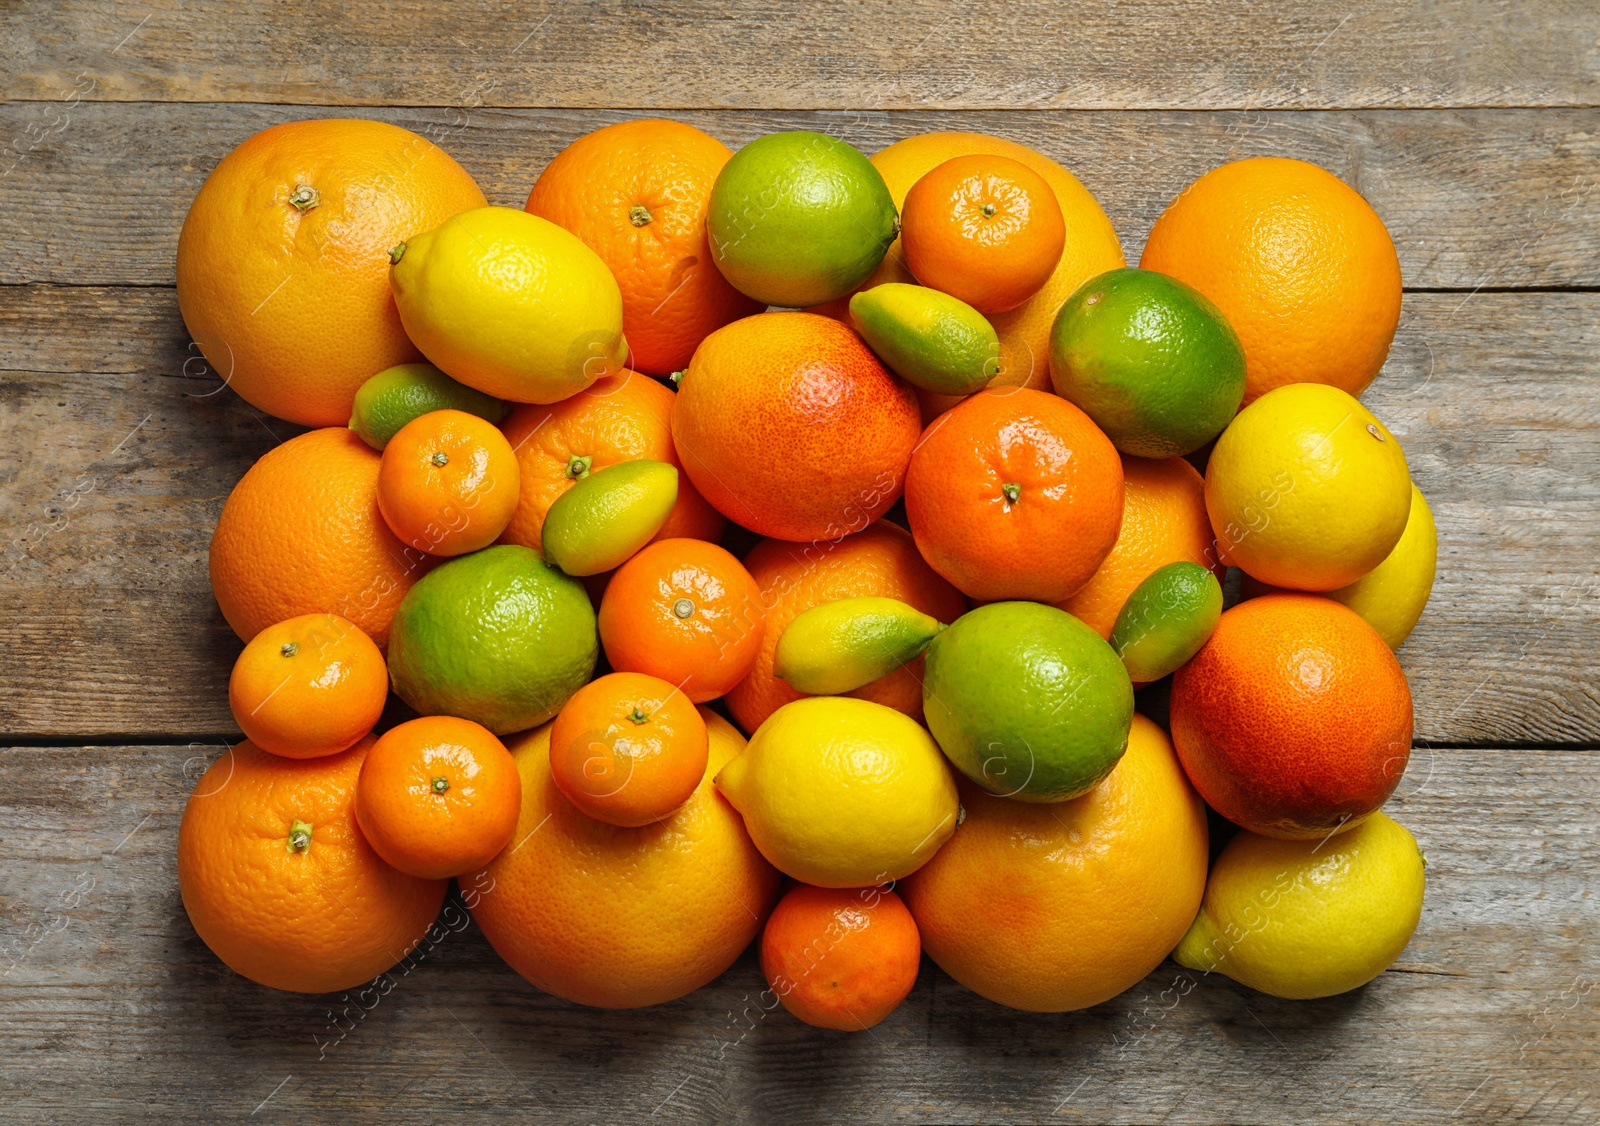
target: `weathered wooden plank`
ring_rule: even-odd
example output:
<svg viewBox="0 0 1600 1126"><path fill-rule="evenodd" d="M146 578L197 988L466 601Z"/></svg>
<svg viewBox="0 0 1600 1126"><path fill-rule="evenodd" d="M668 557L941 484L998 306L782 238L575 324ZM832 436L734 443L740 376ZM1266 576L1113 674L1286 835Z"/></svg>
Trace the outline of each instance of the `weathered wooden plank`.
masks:
<svg viewBox="0 0 1600 1126"><path fill-rule="evenodd" d="M1124 996L1082 1014L1042 1015L1004 1011L955 984L928 962L906 1005L869 1033L848 1036L811 1030L781 1011L763 1012L762 979L750 953L711 986L670 1005L623 1013L579 1008L535 991L502 964L470 923L447 907L441 938L386 996L308 997L262 990L225 970L195 937L178 899L173 862L178 821L189 789L218 747L11 748L0 752L0 1045L5 1115L24 1121L114 1120L439 1121L465 1111L559 1121L936 1121L1277 1122L1594 1120L1600 1101L1592 1064L1600 1045L1600 962L1590 939L1600 920L1593 874L1600 864L1593 810L1600 797L1600 757L1581 752L1440 749L1418 759L1390 808L1427 850L1429 886L1420 928L1396 967L1356 993L1316 1002L1284 1002L1165 964Z"/></svg>
<svg viewBox="0 0 1600 1126"><path fill-rule="evenodd" d="M254 459L295 428L261 415L219 385L188 348L171 290L30 286L0 290L0 370L0 500L0 652L0 728L16 737L150 737L231 732L224 685L237 647L210 595L205 562L210 530L228 490ZM1593 644L1600 613L1594 562L1600 555L1600 294L1408 294L1397 345L1367 399L1405 444L1415 477L1433 505L1441 535L1440 573L1429 609L1401 653L1417 699L1418 738L1438 742L1600 742L1600 661Z"/></svg>
<svg viewBox="0 0 1600 1126"><path fill-rule="evenodd" d="M775 129L810 128L828 131L872 152L906 135L945 128L1001 134L1037 147L1075 171L1107 209L1134 261L1151 223L1185 184L1216 164L1248 155L1288 155L1313 160L1347 179L1369 197L1395 237L1407 285L1424 288L1600 285L1600 142L1592 110L1472 110L1429 112L1042 112L891 113L877 110L844 112L675 112L735 146ZM0 158L0 209L0 282L42 281L69 284L171 284L177 235L190 201L209 170L241 139L270 124L309 115L350 115L348 110L256 105L140 105L84 103L70 110L26 152ZM543 164L577 135L641 111L587 111L380 108L360 111L432 135L473 172L493 202L520 207ZM0 137L21 135L41 112L33 103L0 106Z"/></svg>
<svg viewBox="0 0 1600 1126"><path fill-rule="evenodd" d="M456 105L479 99L493 105L826 108L872 105L893 108L1076 108L1593 105L1598 87L1591 49L1600 26L1594 7L1574 0L1401 2L1276 4L1261 0L1195 6L1171 0L1063 6L1050 0L984 0L952 7L937 0L772 6L752 0L610 1L589 4L484 2L459 7L371 0L244 13L160 0L129 9L99 0L31 1L7 16L5 71L14 97L55 100L86 76L94 81L93 96L119 100L208 101L248 100L320 104Z"/></svg>

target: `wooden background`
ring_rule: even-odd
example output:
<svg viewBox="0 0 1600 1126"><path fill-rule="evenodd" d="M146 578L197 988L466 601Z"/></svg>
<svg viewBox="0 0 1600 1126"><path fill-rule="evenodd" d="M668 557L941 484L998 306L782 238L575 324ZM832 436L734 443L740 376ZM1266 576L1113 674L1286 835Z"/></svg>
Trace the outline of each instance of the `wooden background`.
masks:
<svg viewBox="0 0 1600 1126"><path fill-rule="evenodd" d="M616 1121L1593 1121L1600 1117L1600 955L1597 951L1600 477L1600 13L1593 0L1309 0L949 3L444 3L403 0L271 4L10 0L0 13L0 763L0 1118L43 1120L440 1121L465 1111L496 1118ZM1171 962L1123 997L1085 1013L1041 1017L996 1008L927 965L909 1002L870 1034L824 1035L759 1007L760 974L749 954L712 986L676 1003L627 1014L584 1010L537 992L500 963L475 929L449 910L422 963L382 1000L273 994L231 974L200 944L184 916L173 879L176 826L192 781L235 735L224 686L238 644L215 609L206 578L207 539L226 493L254 458L294 431L226 392L188 344L173 293L175 239L189 201L214 162L257 128L303 116L371 115L427 133L464 163L494 202L519 206L541 166L570 139L601 124L656 111L689 120L736 146L773 128L821 128L869 152L912 132L954 127L1009 135L1063 161L1101 199L1134 262L1151 222L1180 187L1219 161L1267 152L1313 159L1359 188L1390 224L1409 291L1389 364L1366 398L1400 438L1440 524L1440 570L1431 606L1401 655L1416 695L1418 748L1391 811L1417 834L1431 861L1423 923L1399 964L1359 992L1315 1003L1279 1002L1218 979L1187 986Z"/></svg>

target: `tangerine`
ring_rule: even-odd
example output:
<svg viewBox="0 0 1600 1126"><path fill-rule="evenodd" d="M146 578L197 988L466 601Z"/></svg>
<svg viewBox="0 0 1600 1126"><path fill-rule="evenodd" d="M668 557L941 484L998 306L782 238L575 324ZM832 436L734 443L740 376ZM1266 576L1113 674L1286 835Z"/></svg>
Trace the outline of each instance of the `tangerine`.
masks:
<svg viewBox="0 0 1600 1126"><path fill-rule="evenodd" d="M318 613L299 616L267 627L250 640L234 664L229 683L229 704L240 730L260 749L290 758L320 757L344 751L370 732L380 717L388 695L388 675L384 656L371 639L349 620L333 614Z"/></svg>
<svg viewBox="0 0 1600 1126"><path fill-rule="evenodd" d="M418 550L439 556L459 556L491 545L504 531L519 503L519 465L509 441L494 424L478 416L456 409L429 411L406 424L390 440L382 452L378 486L378 503L385 520L396 536Z"/></svg>

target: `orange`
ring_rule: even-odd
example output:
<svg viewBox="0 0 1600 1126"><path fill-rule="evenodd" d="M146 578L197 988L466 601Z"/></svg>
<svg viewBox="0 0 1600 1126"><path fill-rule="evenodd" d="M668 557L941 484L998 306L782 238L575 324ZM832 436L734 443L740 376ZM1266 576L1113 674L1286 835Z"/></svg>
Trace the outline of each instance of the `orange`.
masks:
<svg viewBox="0 0 1600 1126"><path fill-rule="evenodd" d="M1296 382L1327 383L1358 396L1380 370L1397 327L1401 304L1401 275L1396 251L1385 225L1365 199L1337 177L1306 161L1257 156L1216 167L1185 188L1155 222L1144 249L1140 266L1172 275L1196 288L1219 307L1239 337L1246 357L1245 405L1278 386Z"/></svg>
<svg viewBox="0 0 1600 1126"><path fill-rule="evenodd" d="M331 613L306 614L265 628L248 643L234 664L229 684L229 705L241 731L260 749L290 758L320 757L345 750L366 735L379 720L387 698L389 682L384 656L371 639L350 621Z"/></svg>
<svg viewBox="0 0 1600 1126"><path fill-rule="evenodd" d="M593 818L618 826L639 827L664 820L692 795L705 773L708 750L706 726L692 702L667 681L640 673L612 672L579 689L562 708L551 728L549 740L551 774L558 789L579 809Z"/></svg>
<svg viewBox="0 0 1600 1126"><path fill-rule="evenodd" d="M641 550L614 572L599 604L598 629L608 663L616 670L646 673L674 684L692 701L704 702L724 695L750 671L760 650L764 624L761 591L745 567L722 547L699 540L681 538L657 541Z"/></svg>
<svg viewBox="0 0 1600 1126"><path fill-rule="evenodd" d="M1184 458L1148 459L1121 454L1125 489L1122 519L1114 545L1089 580L1075 594L1057 604L1109 639L1117 616L1135 588L1154 571L1173 562L1188 561L1210 568L1221 581L1226 568L1217 559L1212 530L1204 502L1204 479Z"/></svg>
<svg viewBox="0 0 1600 1126"><path fill-rule="evenodd" d="M761 936L760 961L770 988L788 1011L811 1026L843 1031L863 1030L876 1025L900 1005L914 985L920 965L921 944L915 922L899 896L886 888L825 889L802 884L787 892L774 909Z"/></svg>
<svg viewBox="0 0 1600 1126"><path fill-rule="evenodd" d="M1291 839L1320 838L1353 826L1380 807L1397 786L1407 764L1413 730L1412 698L1403 671L1386 642L1363 618L1342 604L1320 596L1284 593L1255 598L1225 611L1204 647L1173 675L1170 713L1173 737L1187 773L1207 802L1227 819L1261 835Z"/></svg>
<svg viewBox="0 0 1600 1126"><path fill-rule="evenodd" d="M746 732L753 732L773 711L803 696L773 674L775 648L779 637L797 615L811 607L842 598L871 595L897 598L948 625L967 610L962 595L927 565L906 530L886 521L878 521L860 532L837 541L805 545L769 539L755 546L744 562L760 589L765 621L759 652L748 675L726 695L729 713ZM847 695L882 704L920 720L922 716L922 657Z"/></svg>
<svg viewBox="0 0 1600 1126"><path fill-rule="evenodd" d="M246 642L269 625L312 612L335 613L351 621L382 648L386 647L391 618L406 592L429 565L425 556L401 543L381 517L376 497L381 457L344 426L311 431L285 442L262 456L237 483L224 504L210 543L209 571L214 594L228 624Z"/></svg>
<svg viewBox="0 0 1600 1126"><path fill-rule="evenodd" d="M711 776L744 748L744 741L726 720L702 708L710 742L706 771L690 799L665 820L637 828L616 827L583 814L562 795L550 773L549 724L519 737L510 746L523 782L523 803L513 841L473 883L483 890L471 906L474 918L501 957L538 988L572 1001L611 1009L663 1004L709 983L726 970L760 931L778 890L778 876L753 845L738 814L712 787Z"/></svg>
<svg viewBox="0 0 1600 1126"><path fill-rule="evenodd" d="M521 804L520 779L507 749L489 730L470 720L434 715L402 723L377 739L361 769L356 792L356 819L371 846L392 866L415 877L439 879L478 871L509 843Z"/></svg>
<svg viewBox="0 0 1600 1126"><path fill-rule="evenodd" d="M389 287L389 249L487 201L467 171L434 143L399 126L370 120L324 119L277 124L246 139L214 168L190 207L180 235L177 256L177 295L184 323L214 372L247 401L272 415L310 426L344 426L356 391L367 378L394 365L423 359L403 330Z"/></svg>
<svg viewBox="0 0 1600 1126"><path fill-rule="evenodd" d="M530 192L525 209L576 234L609 266L623 294L623 329L631 350L631 366L656 376L685 368L697 344L713 330L735 319L761 311L761 306L734 289L714 266L705 223L711 186L733 152L723 143L688 124L660 119L639 119L606 126L572 142L547 165Z"/></svg>
<svg viewBox="0 0 1600 1126"><path fill-rule="evenodd" d="M1205 809L1183 774L1164 732L1147 718L1135 714L1127 751L1112 772L1084 796L1060 803L1029 803L990 795L959 778L965 820L930 861L898 886L917 923L925 952L953 979L992 1001L1018 1009L1047 1012L1077 1010L1100 1004L1136 984L1162 962L1186 931L1198 911L1207 875L1208 837Z"/></svg>
<svg viewBox="0 0 1600 1126"><path fill-rule="evenodd" d="M518 405L500 427L516 451L520 470L520 501L501 541L540 550L543 521L552 503L578 479L618 462L641 459L658 460L682 469L670 435L676 396L663 385L638 372L626 371L602 377L584 391L553 405ZM678 498L668 520L654 539L686 537L714 540L721 534L725 521L680 472Z"/></svg>
<svg viewBox="0 0 1600 1126"><path fill-rule="evenodd" d="M910 388L890 373L851 329L830 318L802 312L772 312L742 319L713 332L696 352L680 382L672 433L685 473L710 503L730 519L762 535L794 541L829 541L862 529L888 509L901 495L905 469L920 428L918 407Z"/></svg>
<svg viewBox="0 0 1600 1126"><path fill-rule="evenodd" d="M1057 603L1074 593L1090 579L1116 541L1125 500L1121 463L1113 444L1078 407L1054 395L1022 387L981 391L929 425L913 456L907 478L906 511L917 546L933 569L970 597L978 600L1027 599Z"/></svg>
<svg viewBox="0 0 1600 1126"><path fill-rule="evenodd" d="M1038 291L1050 277L1060 259L1065 241L1065 225L1051 186L1039 173L1008 157L972 154L947 160L917 180L906 195L901 216L901 243L906 265L921 283L951 294L987 316L1013 309Z"/></svg>
<svg viewBox="0 0 1600 1126"><path fill-rule="evenodd" d="M869 158L886 182L897 207L902 207L911 186L935 167L954 157L979 153L1011 158L1040 174L1051 186L1063 217L1066 237L1061 257L1047 283L1021 306L991 318L1001 342L1001 370L989 386L1025 386L1049 389L1049 335L1057 312L1068 296L1089 278L1125 265L1116 231L1096 200L1066 168L1033 149L1003 138L968 132L937 132L910 136L894 143ZM898 242L862 288L892 281L914 281ZM919 392L926 419L960 402L959 398Z"/></svg>
<svg viewBox="0 0 1600 1126"><path fill-rule="evenodd" d="M195 931L216 956L237 973L272 988L312 993L334 992L359 986L395 964L424 936L439 913L448 883L409 876L383 862L357 827L354 808L357 779L373 741L370 737L338 755L298 761L267 754L246 739L219 758L199 779L187 803L179 829L177 871L180 894Z"/></svg>
<svg viewBox="0 0 1600 1126"><path fill-rule="evenodd" d="M519 502L520 473L517 457L505 435L492 423L468 412L448 409L424 413L401 428L383 449L378 484L379 509L396 536L418 550L440 556L457 556L492 545L508 525Z"/></svg>

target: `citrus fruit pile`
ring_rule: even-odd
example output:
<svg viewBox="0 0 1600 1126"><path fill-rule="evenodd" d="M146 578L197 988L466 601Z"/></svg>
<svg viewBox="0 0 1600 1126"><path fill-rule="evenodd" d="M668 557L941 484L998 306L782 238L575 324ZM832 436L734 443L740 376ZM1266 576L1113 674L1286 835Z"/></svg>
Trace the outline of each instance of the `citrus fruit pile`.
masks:
<svg viewBox="0 0 1600 1126"><path fill-rule="evenodd" d="M869 158L839 139L800 130L761 137L737 152L685 123L636 119L579 137L540 172L522 209L490 205L463 168L426 139L385 123L322 119L279 125L247 139L213 170L190 209L178 246L179 305L193 338L249 405L309 428L260 458L226 498L211 542L210 575L221 613L243 641L228 695L244 739L199 779L181 822L178 871L183 901L199 937L237 973L281 990L346 990L388 970L428 932L453 880L492 947L537 988L594 1007L651 1006L706 985L756 942L769 991L797 1018L826 1029L861 1030L887 1017L912 989L924 952L957 982L1002 1005L1044 1012L1091 1007L1134 985L1166 958L1284 997L1313 998L1360 987L1396 959L1420 919L1424 863L1415 839L1380 810L1406 769L1413 704L1395 652L1421 614L1434 578L1435 526L1396 436L1356 399L1381 368L1398 320L1402 287L1393 243L1369 204L1332 174L1297 160L1255 157L1213 168L1171 202L1130 269L1106 215L1067 169L1026 146L969 132L909 136ZM1213 862L1207 825L1235 829Z"/></svg>

